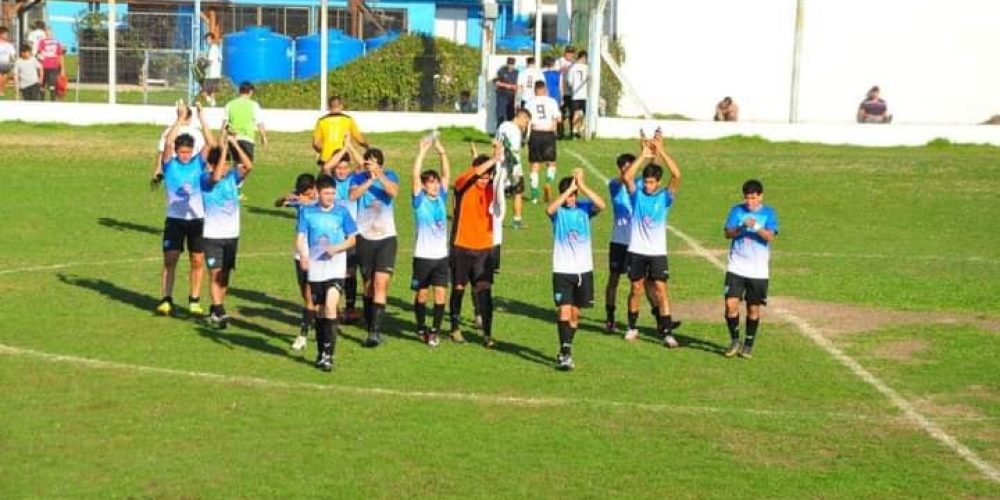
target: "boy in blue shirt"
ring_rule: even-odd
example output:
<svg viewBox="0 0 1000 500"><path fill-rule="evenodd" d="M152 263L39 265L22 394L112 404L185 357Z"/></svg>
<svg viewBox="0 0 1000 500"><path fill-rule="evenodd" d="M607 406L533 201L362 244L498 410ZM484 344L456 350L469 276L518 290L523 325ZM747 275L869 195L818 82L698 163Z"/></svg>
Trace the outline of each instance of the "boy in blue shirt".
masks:
<svg viewBox="0 0 1000 500"><path fill-rule="evenodd" d="M421 141L419 150L413 165L411 183L416 239L414 250L411 290L415 291L414 304L417 332L423 341L433 348L439 345L439 333L444 314L449 275L447 211L447 187L450 181L450 164L444 148L437 139L426 138ZM441 164L441 174L433 170L421 171L426 153L433 146L439 155ZM430 288L433 288L433 322L430 330L426 330L426 304Z"/></svg>
<svg viewBox="0 0 1000 500"><path fill-rule="evenodd" d="M724 287L726 321L732 342L724 354L727 358L735 357L739 352L739 356L750 360L760 319L762 305L766 305L769 275L770 244L778 233L778 220L776 211L771 207L763 204L763 186L759 181L751 179L744 183L742 189L744 202L733 206L730 210L724 226L724 236L731 241ZM741 299L747 302L746 331L745 339L741 351L739 337L739 306Z"/></svg>
<svg viewBox="0 0 1000 500"><path fill-rule="evenodd" d="M317 343L317 355L315 366L324 371L332 371L338 330L337 319L337 308L346 272L346 251L355 245L356 225L346 208L336 203L336 190L329 178L322 178L316 182L319 199L318 204L304 209L299 217L297 225L296 248L298 252L300 269L307 273L312 300L316 307L315 324Z"/></svg>
<svg viewBox="0 0 1000 500"><path fill-rule="evenodd" d="M554 242L552 259L553 271L552 279L554 299L558 312L558 331L560 348L557 357L557 368L566 371L573 368L572 344L579 321L580 308L591 308L594 302L592 249L590 219L606 207L604 201L584 183L583 169L573 169L573 175L562 179L559 184L560 195L547 207L546 211L552 221ZM578 193L583 193L588 199L578 201Z"/></svg>
<svg viewBox="0 0 1000 500"><path fill-rule="evenodd" d="M288 195L278 199L275 203L275 207L287 207L296 209L296 219L297 221L304 208L317 204L316 179L312 174L304 173L297 177L294 190ZM303 307L300 325L300 331L291 347L293 351L300 351L305 347L309 329L313 322L314 307L311 301L311 294L309 290L306 272L302 270L298 262L300 257L297 250L294 254L294 263L297 281L303 302Z"/></svg>

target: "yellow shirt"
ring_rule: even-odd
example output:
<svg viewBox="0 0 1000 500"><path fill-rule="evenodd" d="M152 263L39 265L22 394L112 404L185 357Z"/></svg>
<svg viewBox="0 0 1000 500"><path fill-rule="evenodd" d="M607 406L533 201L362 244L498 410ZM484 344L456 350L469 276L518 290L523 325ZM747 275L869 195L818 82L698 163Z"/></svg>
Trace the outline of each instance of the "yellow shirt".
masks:
<svg viewBox="0 0 1000 500"><path fill-rule="evenodd" d="M355 143L362 142L362 137L354 119L347 115L342 113L331 113L319 119L316 124L313 133L314 140L321 141L322 145L320 156L320 160L325 161L329 159L336 151L344 147L344 140L346 135L350 134Z"/></svg>

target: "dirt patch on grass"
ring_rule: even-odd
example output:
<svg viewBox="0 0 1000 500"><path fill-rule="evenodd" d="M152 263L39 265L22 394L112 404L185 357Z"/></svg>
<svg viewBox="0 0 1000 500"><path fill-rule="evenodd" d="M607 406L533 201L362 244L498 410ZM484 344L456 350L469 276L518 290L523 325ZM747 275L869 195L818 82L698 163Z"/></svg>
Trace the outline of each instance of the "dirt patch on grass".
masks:
<svg viewBox="0 0 1000 500"><path fill-rule="evenodd" d="M951 325L971 325L991 333L1000 333L1000 318L968 313L898 311L860 305L812 301L788 297L771 297L764 317L775 318L774 309L784 309L807 321L825 335L831 337L876 331L890 326L922 324ZM723 322L724 310L722 300L701 300L690 302L678 302L672 306L673 315L682 320L689 319L694 321ZM896 346L896 355L900 355L906 348L913 349L917 346ZM918 351L912 350L911 355Z"/></svg>
<svg viewBox="0 0 1000 500"><path fill-rule="evenodd" d="M904 340L886 342L879 345L873 352L876 357L904 363L916 363L915 355L927 350L930 347L926 341L914 339Z"/></svg>

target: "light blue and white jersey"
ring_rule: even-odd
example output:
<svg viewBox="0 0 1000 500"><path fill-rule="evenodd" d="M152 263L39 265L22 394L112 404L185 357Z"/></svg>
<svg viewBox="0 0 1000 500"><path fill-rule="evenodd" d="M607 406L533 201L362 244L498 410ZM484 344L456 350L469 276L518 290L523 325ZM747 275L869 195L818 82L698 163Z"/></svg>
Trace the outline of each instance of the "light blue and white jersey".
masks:
<svg viewBox="0 0 1000 500"><path fill-rule="evenodd" d="M733 206L730 210L725 223L725 229L742 228L742 232L731 240L730 249L728 259L727 271L746 278L759 279L768 279L769 272L770 247L768 242L762 238L752 228L741 227L747 218L752 218L764 229L778 233L778 220L776 212L771 206L763 205L755 211L751 211L742 203Z"/></svg>
<svg viewBox="0 0 1000 500"><path fill-rule="evenodd" d="M353 220L357 220L358 201L350 201L350 190L352 182L353 174L349 174L344 180L338 179L334 176L328 176L334 184L336 192L335 203L345 207L349 212Z"/></svg>
<svg viewBox="0 0 1000 500"><path fill-rule="evenodd" d="M613 210L613 225L611 242L627 246L630 242L632 209L631 197L628 192L627 187L622 183L620 179L613 179L608 182L610 197Z"/></svg>
<svg viewBox="0 0 1000 500"><path fill-rule="evenodd" d="M291 201L286 203L286 207L295 208L296 212L296 223L295 230L297 235L298 227L298 223L301 218L302 213L305 208L312 207L318 205L318 199L314 199L307 203L302 203L298 201ZM297 261L301 259L297 251L294 251L294 259Z"/></svg>
<svg viewBox="0 0 1000 500"><path fill-rule="evenodd" d="M190 162L182 163L175 157L163 164L163 182L165 187L167 202L167 212L166 217L185 220L202 219L205 215L201 185L201 176L206 167L206 163L201 156L193 156Z"/></svg>
<svg viewBox="0 0 1000 500"><path fill-rule="evenodd" d="M205 217L203 237L213 239L223 239L238 238L240 233L240 212L239 191L238 184L242 181L236 168L232 169L216 183L211 182L211 172L205 172L202 176L201 181L204 203Z"/></svg>
<svg viewBox="0 0 1000 500"><path fill-rule="evenodd" d="M661 188L656 190L653 194L646 194L637 180L637 186L635 192L631 194L632 212L630 237L628 251L639 255L656 256L667 255L666 229L669 210L673 203L674 197L669 190Z"/></svg>
<svg viewBox="0 0 1000 500"><path fill-rule="evenodd" d="M321 282L333 279L345 278L347 269L347 252L339 252L331 256L327 251L328 246L339 244L357 233L357 228L353 219L345 207L337 205L325 209L318 205L303 208L297 224L297 233L305 236L309 253L308 281Z"/></svg>
<svg viewBox="0 0 1000 500"><path fill-rule="evenodd" d="M593 271L592 243L591 238L590 218L596 215L595 207L590 200L578 199L576 206L571 208L564 206L559 207L550 218L553 225L553 239L554 237L552 264L554 273L579 274Z"/></svg>
<svg viewBox="0 0 1000 500"><path fill-rule="evenodd" d="M412 204L414 212L416 235L416 240L413 257L425 259L440 259L448 256L447 205L447 188L441 186L437 197L431 198L422 190L413 197Z"/></svg>
<svg viewBox="0 0 1000 500"><path fill-rule="evenodd" d="M396 236L396 229L394 220L393 199L386 191L383 186L381 180L376 180L369 188L357 201L357 225L360 235L367 240L379 240ZM351 188L366 183L371 175L367 172L354 173L351 182ZM383 171L383 175L392 182L398 184L399 180L397 174L393 171L387 169Z"/></svg>

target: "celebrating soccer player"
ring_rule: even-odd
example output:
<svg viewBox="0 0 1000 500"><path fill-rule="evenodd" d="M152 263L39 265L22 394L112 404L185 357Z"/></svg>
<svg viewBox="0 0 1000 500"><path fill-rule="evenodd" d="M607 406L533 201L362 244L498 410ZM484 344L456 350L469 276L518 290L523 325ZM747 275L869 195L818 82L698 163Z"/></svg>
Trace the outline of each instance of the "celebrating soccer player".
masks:
<svg viewBox="0 0 1000 500"><path fill-rule="evenodd" d="M445 150L437 138L425 138L420 143L418 153L412 168L412 204L414 212L416 238L413 261L413 275L410 288L415 292L414 305L417 332L423 341L433 348L439 345L439 334L444 314L449 272L448 261L448 241L446 199L450 176L450 164ZM441 173L431 170L421 171L426 154L432 146L440 156ZM428 294L433 289L433 318L430 330L426 329L426 309Z"/></svg>

